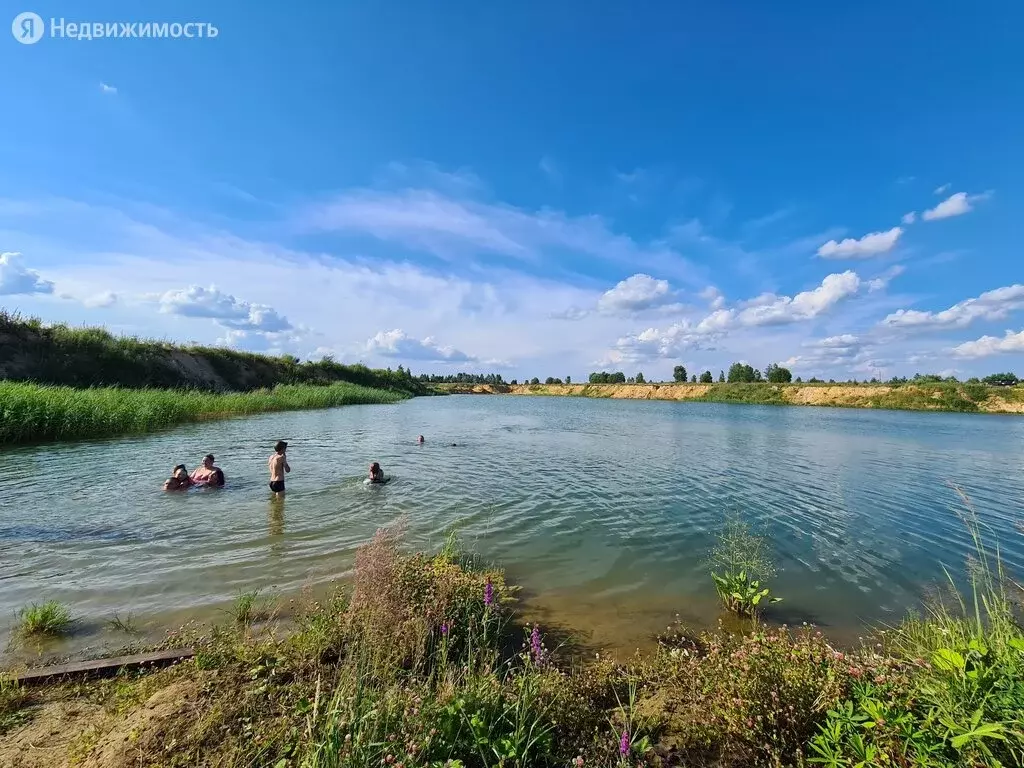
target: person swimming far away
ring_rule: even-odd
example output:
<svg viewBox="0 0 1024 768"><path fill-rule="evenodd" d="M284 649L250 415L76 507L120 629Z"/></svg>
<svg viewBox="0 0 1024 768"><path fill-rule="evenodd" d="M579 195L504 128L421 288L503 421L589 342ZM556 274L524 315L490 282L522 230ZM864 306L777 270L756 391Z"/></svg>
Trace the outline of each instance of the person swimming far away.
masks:
<svg viewBox="0 0 1024 768"><path fill-rule="evenodd" d="M417 443L422 444L425 442L425 439L423 435L419 435Z"/></svg>
<svg viewBox="0 0 1024 768"><path fill-rule="evenodd" d="M172 476L163 483L163 490L168 491L174 491L185 490L193 485L192 481L184 464L178 464L172 471Z"/></svg>
<svg viewBox="0 0 1024 768"><path fill-rule="evenodd" d="M383 471L378 462L374 462L370 465L369 472L369 482L375 484L384 484L386 481Z"/></svg>
<svg viewBox="0 0 1024 768"><path fill-rule="evenodd" d="M286 454L288 445L287 441L279 440L274 447L274 453L268 458L268 466L270 473L270 490L277 496L282 495L285 491L285 474L290 472L290 466L287 460Z"/></svg>
<svg viewBox="0 0 1024 768"><path fill-rule="evenodd" d="M202 486L220 487L224 485L224 474L222 470L214 464L215 458L212 454L208 454L203 458L201 466L196 468L190 475L191 485Z"/></svg>

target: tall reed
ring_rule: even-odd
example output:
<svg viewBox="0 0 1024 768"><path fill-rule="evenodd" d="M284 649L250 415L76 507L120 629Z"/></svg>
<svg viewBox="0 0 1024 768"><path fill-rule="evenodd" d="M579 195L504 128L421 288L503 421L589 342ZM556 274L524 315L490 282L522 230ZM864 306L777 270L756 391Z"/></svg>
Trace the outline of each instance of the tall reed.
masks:
<svg viewBox="0 0 1024 768"><path fill-rule="evenodd" d="M326 408L354 404L380 404L397 402L408 397L402 393L340 382L327 386L299 385L281 385L272 389L220 394L192 390L130 389L111 387L81 389L5 381L0 381L0 444L102 437L149 432L178 424L214 418L279 411Z"/></svg>

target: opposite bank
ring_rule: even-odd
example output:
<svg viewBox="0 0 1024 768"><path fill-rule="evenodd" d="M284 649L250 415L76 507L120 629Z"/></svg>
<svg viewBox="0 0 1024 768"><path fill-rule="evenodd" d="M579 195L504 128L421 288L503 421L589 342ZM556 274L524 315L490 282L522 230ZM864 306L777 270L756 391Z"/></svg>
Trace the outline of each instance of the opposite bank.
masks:
<svg viewBox="0 0 1024 768"><path fill-rule="evenodd" d="M711 384L579 384L529 385L432 384L437 392L455 394L500 394L681 401L789 405L978 413L1024 414L1024 387L999 387L976 384L942 382L923 384L770 384L766 383L736 384L721 383Z"/></svg>

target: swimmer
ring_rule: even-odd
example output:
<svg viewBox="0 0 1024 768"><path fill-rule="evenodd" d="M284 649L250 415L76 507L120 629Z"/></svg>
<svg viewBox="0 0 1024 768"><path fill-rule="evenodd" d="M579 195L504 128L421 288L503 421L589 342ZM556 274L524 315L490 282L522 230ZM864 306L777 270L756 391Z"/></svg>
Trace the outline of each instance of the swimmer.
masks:
<svg viewBox="0 0 1024 768"><path fill-rule="evenodd" d="M203 459L201 466L196 468L192 473L190 477L192 483L196 485L214 485L217 477L223 478L223 473L219 468L214 465L215 457L211 454L207 454Z"/></svg>
<svg viewBox="0 0 1024 768"><path fill-rule="evenodd" d="M283 494L285 490L285 473L290 473L290 466L287 461L286 454L288 443L285 441L278 441L274 447L275 453L268 458L268 466L270 473L270 481L269 485L272 492L277 495Z"/></svg>
<svg viewBox="0 0 1024 768"><path fill-rule="evenodd" d="M172 491L185 490L193 484L184 464L178 464L172 471L172 476L163 483L163 490L168 491Z"/></svg>
<svg viewBox="0 0 1024 768"><path fill-rule="evenodd" d="M370 465L369 472L369 481L372 483L384 483L385 479L383 471L378 462L374 462Z"/></svg>
<svg viewBox="0 0 1024 768"><path fill-rule="evenodd" d="M423 435L419 435L417 443L422 444L425 442L425 439Z"/></svg>

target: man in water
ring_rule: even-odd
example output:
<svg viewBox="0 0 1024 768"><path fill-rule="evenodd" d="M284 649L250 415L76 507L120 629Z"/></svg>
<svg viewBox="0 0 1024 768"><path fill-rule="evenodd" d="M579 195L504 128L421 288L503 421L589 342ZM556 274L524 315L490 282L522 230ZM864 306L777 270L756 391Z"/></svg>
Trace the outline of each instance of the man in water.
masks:
<svg viewBox="0 0 1024 768"><path fill-rule="evenodd" d="M268 458L268 465L270 473L270 481L269 485L272 492L276 494L283 494L285 490L285 473L290 473L290 467L287 461L286 455L287 445L287 441L278 441L274 447L275 453Z"/></svg>
<svg viewBox="0 0 1024 768"><path fill-rule="evenodd" d="M186 490L192 483L186 467L183 463L174 467L172 472L172 476L164 482L163 489L167 491Z"/></svg>
<svg viewBox="0 0 1024 768"><path fill-rule="evenodd" d="M189 478L194 485L216 485L218 478L220 481L219 485L223 485L223 473L219 468L214 465L215 458L212 454L208 454L203 458L202 465L194 470Z"/></svg>
<svg viewBox="0 0 1024 768"><path fill-rule="evenodd" d="M425 441L425 439L423 435L420 435L418 438L418 443L423 444Z"/></svg>

